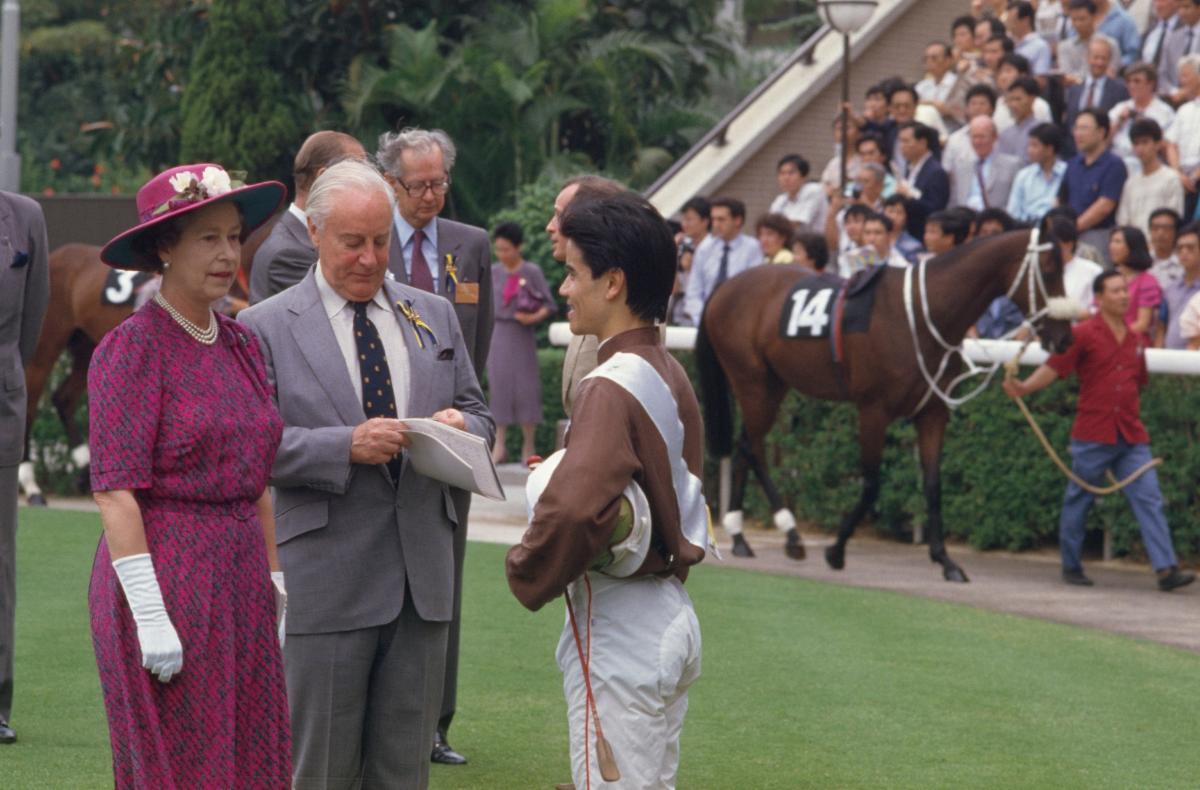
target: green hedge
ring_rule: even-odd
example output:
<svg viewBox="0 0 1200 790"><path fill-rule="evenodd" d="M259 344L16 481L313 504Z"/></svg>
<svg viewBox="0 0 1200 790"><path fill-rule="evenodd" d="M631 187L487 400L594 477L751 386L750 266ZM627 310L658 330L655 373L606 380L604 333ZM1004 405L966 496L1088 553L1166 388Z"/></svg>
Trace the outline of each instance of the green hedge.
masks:
<svg viewBox="0 0 1200 790"><path fill-rule="evenodd" d="M942 465L944 520L947 532L979 548L1017 550L1055 544L1065 479L1045 454L1018 410L996 385L953 414L948 430ZM793 393L786 400L771 437L768 450L776 483L798 517L832 532L861 491L856 413L852 405L812 400ZM1200 557L1200 512L1194 480L1200 479L1200 416L1191 405L1200 402L1200 383L1183 377L1155 377L1142 395L1142 416L1151 434L1153 452L1165 460L1158 472L1177 551L1186 558ZM876 527L899 536L908 534L925 516L914 426L906 419L891 426L884 455L883 482ZM1060 382L1027 400L1049 439L1069 463L1067 450L1076 397L1074 381ZM1111 530L1116 553L1144 557L1137 526L1122 495L1099 498L1089 517L1091 528ZM538 445L543 452L553 444L553 421L562 413L560 401L561 349L539 350L547 422L539 428ZM751 479L746 503L747 515L768 521L770 511L757 483ZM716 492L715 462L709 459L706 475L709 492ZM677 355L696 382L690 353ZM510 454L518 448L510 437Z"/></svg>
<svg viewBox="0 0 1200 790"><path fill-rule="evenodd" d="M1054 544L1065 480L1046 456L1014 404L995 385L951 416L942 465L944 519L947 532L983 549L1019 550ZM776 483L798 517L831 532L859 494L860 484L855 412L852 406L812 400L793 393L787 398L768 447ZM1184 377L1154 377L1142 396L1142 416L1151 434L1153 452L1165 460L1158 472L1177 551L1189 559L1200 557L1200 510L1194 481L1200 478L1200 415L1193 406L1200 401L1200 383ZM903 536L925 516L915 444L915 430L908 421L898 421L889 431L883 466L883 486L876 527ZM1028 400L1045 433L1065 459L1077 391L1073 382L1059 382ZM556 422L562 418L561 393L562 348L543 348L538 351L545 417L536 434L537 450L545 455L554 448ZM1116 553L1144 556L1136 524L1123 497L1115 494L1098 500L1089 517L1092 528L1111 530ZM64 446L40 463L42 487L61 491L68 480ZM35 426L35 436L49 447L62 432L45 398ZM767 521L770 512L758 485L752 481L748 487L747 515ZM520 452L520 430L510 429L508 441L509 458ZM715 464L710 458L706 476L710 491L716 492ZM690 353L677 355L696 381Z"/></svg>

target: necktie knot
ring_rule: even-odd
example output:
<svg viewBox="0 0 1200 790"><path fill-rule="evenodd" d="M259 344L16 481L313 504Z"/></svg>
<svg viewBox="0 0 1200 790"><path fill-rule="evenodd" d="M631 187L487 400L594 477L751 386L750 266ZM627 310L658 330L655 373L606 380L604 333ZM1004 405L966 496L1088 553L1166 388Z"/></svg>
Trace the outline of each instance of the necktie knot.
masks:
<svg viewBox="0 0 1200 790"><path fill-rule="evenodd" d="M353 308L357 318L366 318L367 312L367 306L370 302L352 302Z"/></svg>
<svg viewBox="0 0 1200 790"><path fill-rule="evenodd" d="M423 229L414 229L413 239L414 245L418 246L422 244L424 240L425 236Z"/></svg>

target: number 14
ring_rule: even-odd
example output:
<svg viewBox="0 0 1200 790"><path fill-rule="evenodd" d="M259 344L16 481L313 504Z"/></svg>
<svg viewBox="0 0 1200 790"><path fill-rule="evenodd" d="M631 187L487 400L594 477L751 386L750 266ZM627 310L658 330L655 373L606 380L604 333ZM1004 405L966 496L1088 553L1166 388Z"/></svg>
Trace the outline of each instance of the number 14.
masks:
<svg viewBox="0 0 1200 790"><path fill-rule="evenodd" d="M828 303L833 292L833 289L822 289L815 292L810 300L810 290L802 289L794 293L792 297L793 304L790 315L787 330L787 336L794 337L798 335L800 329L805 328L809 329L811 337L819 337L829 321L827 314Z"/></svg>

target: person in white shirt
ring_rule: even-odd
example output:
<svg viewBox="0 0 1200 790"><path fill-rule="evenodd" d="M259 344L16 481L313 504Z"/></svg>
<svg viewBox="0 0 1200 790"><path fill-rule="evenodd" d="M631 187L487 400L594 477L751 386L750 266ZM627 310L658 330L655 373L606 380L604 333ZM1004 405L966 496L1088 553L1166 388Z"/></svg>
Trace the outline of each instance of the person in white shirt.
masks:
<svg viewBox="0 0 1200 790"><path fill-rule="evenodd" d="M742 233L745 216L745 204L740 200L728 197L717 197L710 202L710 214L712 233L696 250L685 294L685 317L689 325L698 326L705 304L717 287L729 279L762 262L763 256L762 248L756 239Z"/></svg>
<svg viewBox="0 0 1200 790"><path fill-rule="evenodd" d="M1026 58L1029 62L1032 75L1041 77L1051 72L1052 54L1050 46L1035 30L1035 10L1032 3L1022 0L1010 3L1005 21L1014 43L1014 52Z"/></svg>
<svg viewBox="0 0 1200 790"><path fill-rule="evenodd" d="M1139 118L1149 118L1155 120L1164 132L1172 125L1176 110L1156 95L1157 71L1153 66L1145 63L1136 63L1127 68L1124 73L1130 98L1115 105L1109 112L1112 132L1112 151L1123 158L1130 174L1140 172L1141 162L1134 153L1130 133L1130 125Z"/></svg>
<svg viewBox="0 0 1200 790"><path fill-rule="evenodd" d="M920 102L930 106L938 112L946 126L957 127L961 120L961 107L956 108L952 107L950 100L958 78L954 70L954 59L950 46L942 42L934 42L927 45L924 54L925 77L915 84L915 88Z"/></svg>
<svg viewBox="0 0 1200 790"><path fill-rule="evenodd" d="M1053 213L1046 218L1046 223L1058 244L1062 260L1066 261L1063 271L1063 284L1065 296L1074 300L1080 309L1073 322L1084 320L1090 316L1093 297L1093 285L1095 278L1104 270L1100 265L1076 254L1078 235L1074 221L1062 213Z"/></svg>
<svg viewBox="0 0 1200 790"><path fill-rule="evenodd" d="M1179 65L1179 78L1181 95L1187 98L1187 102L1179 107L1175 121L1165 135L1167 146L1167 161L1179 174L1185 190L1185 210L1183 215L1186 219L1194 216L1197 202L1197 180L1200 175L1200 55L1187 55Z"/></svg>
<svg viewBox="0 0 1200 790"><path fill-rule="evenodd" d="M845 189L841 183L841 174L842 116L839 112L834 118L832 123L833 141L833 155L822 172L820 183L827 197L831 197L834 193ZM849 153L846 164L847 174L847 179L852 180L857 173L860 161L856 150L861 131L859 125L851 118L847 130L846 140Z"/></svg>
<svg viewBox="0 0 1200 790"><path fill-rule="evenodd" d="M1032 97L1029 112L1033 117L1032 123L1050 122L1054 119L1049 103L1040 95L1041 87L1030 73L1028 61L1022 56L1014 54L1004 55L997 72L997 86L1001 95L1007 96L1010 89L1020 84L1032 87ZM993 116L998 132L1002 133L1026 120L1026 116L1018 117L1016 112L1007 101L999 104Z"/></svg>
<svg viewBox="0 0 1200 790"><path fill-rule="evenodd" d="M1037 31L1052 49L1070 33L1069 22L1064 7L1064 3L1059 0L1041 0L1036 5L1036 11L1035 26Z"/></svg>
<svg viewBox="0 0 1200 790"><path fill-rule="evenodd" d="M1178 173L1162 163L1161 158L1163 134L1159 124L1150 118L1140 118L1132 124L1130 132L1134 150L1140 165L1140 172L1128 176L1123 189L1117 212L1116 223L1122 226L1134 226L1148 234L1150 214L1157 208L1169 208L1182 212L1184 205L1183 187Z"/></svg>
<svg viewBox="0 0 1200 790"><path fill-rule="evenodd" d="M826 203L824 192L819 184L807 180L810 170L809 163L801 155L792 153L782 157L777 164L777 182L782 192L775 198L770 207L769 213L785 215L795 226L822 227Z"/></svg>
<svg viewBox="0 0 1200 790"><path fill-rule="evenodd" d="M1175 246L1179 230L1183 223L1180 215L1177 211L1167 208L1160 208L1151 213L1149 221L1149 245L1153 263L1150 270L1163 289L1182 278L1182 267L1175 254Z"/></svg>
<svg viewBox="0 0 1200 790"><path fill-rule="evenodd" d="M905 268L911 264L892 246L892 234L895 228L891 219L884 214L872 213L865 219L863 229L863 249L859 251L861 263L865 266L881 263L898 268Z"/></svg>

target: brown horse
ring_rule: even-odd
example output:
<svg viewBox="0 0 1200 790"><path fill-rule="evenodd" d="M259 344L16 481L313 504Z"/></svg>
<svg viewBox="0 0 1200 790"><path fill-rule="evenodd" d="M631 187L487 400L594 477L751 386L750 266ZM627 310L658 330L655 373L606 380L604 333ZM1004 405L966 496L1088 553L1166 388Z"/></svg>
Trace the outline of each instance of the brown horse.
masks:
<svg viewBox="0 0 1200 790"><path fill-rule="evenodd" d="M24 457L18 475L29 504L44 505L45 499L36 481L30 443L32 427L43 391L58 360L65 351L70 355L70 371L50 397L63 427L75 466L82 471L89 461L85 436L75 417L87 387L87 374L92 354L104 335L133 312L132 298L123 304L106 304L105 301L125 301L132 283L129 278L120 279L115 286L107 285L107 279L112 269L101 261L98 245L68 244L54 250L49 257L50 299L35 355L24 367L28 394ZM250 234L242 246L240 272L230 292L235 307L245 306L253 255L274 224L274 218ZM106 300L102 298L103 291L110 287L117 291ZM82 478L78 487L86 489L86 478Z"/></svg>
<svg viewBox="0 0 1200 790"><path fill-rule="evenodd" d="M931 392L920 362L944 389L959 371L957 359L938 374L943 349L936 336L956 347L994 298L1008 293L1027 316L1047 307L1047 297L1062 297L1062 264L1056 243L1038 247L1027 257L1032 231L1015 231L972 242L926 263L927 289L920 287L919 267L912 268L913 319L905 307L905 269L887 267L874 284L874 304L867 331L844 335L842 363L835 365L830 339L781 338L780 319L794 285L812 273L797 266L758 266L726 282L710 297L697 336L697 355L709 448L717 457L726 458L733 452L733 415L729 389L742 409L743 429L726 527L735 533L734 552L742 556L754 556L740 532L740 514L749 464L764 487L778 527L788 529L787 554L797 560L805 556L794 519L771 480L763 444L789 388L819 399L852 402L857 407L863 487L859 501L841 522L835 543L824 554L832 569L843 568L846 543L878 497L886 427L897 418L911 416L917 427L931 561L941 564L946 580L966 582L966 574L948 555L944 546L941 511L940 458L949 411L945 400ZM1040 316L1034 323L1044 345L1058 351L1070 343L1070 322ZM931 328L920 306L925 295Z"/></svg>

